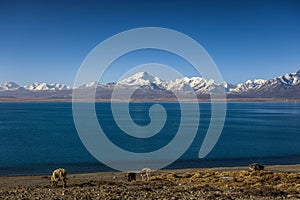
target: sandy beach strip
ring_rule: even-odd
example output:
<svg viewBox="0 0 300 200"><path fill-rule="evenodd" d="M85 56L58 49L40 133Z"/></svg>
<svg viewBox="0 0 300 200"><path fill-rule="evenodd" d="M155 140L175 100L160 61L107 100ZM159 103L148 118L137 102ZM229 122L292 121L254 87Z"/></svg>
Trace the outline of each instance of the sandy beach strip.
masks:
<svg viewBox="0 0 300 200"><path fill-rule="evenodd" d="M67 188L63 188L61 183L56 187L51 186L50 181L50 176L22 176L0 177L0 198L3 199L284 199L300 199L300 164L296 165L280 165L266 166L265 170L250 172L248 167L230 167L165 170L152 171L150 181L142 181L141 177L137 173L137 180L130 182L126 181L125 172L103 172L83 174L68 174Z"/></svg>

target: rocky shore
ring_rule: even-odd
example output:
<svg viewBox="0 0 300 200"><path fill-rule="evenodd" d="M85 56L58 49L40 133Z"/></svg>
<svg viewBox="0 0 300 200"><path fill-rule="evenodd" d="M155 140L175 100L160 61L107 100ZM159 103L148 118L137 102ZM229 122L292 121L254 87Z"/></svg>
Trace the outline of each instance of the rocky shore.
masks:
<svg viewBox="0 0 300 200"><path fill-rule="evenodd" d="M8 177L0 177L0 198L3 199L100 199L256 199L300 199L300 165L294 165L290 166L268 166L265 170L250 172L246 167L226 168L198 169L162 170L152 172L150 181L142 181L139 175L136 181L126 182L125 173L119 172L105 172L86 174L68 174L68 180L67 187L63 188L60 182L57 188L51 186L49 176L30 176Z"/></svg>

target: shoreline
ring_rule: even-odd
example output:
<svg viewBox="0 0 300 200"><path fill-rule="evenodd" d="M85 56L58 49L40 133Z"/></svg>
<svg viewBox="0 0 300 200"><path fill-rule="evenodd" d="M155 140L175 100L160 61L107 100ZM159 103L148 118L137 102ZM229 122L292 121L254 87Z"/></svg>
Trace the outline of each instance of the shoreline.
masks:
<svg viewBox="0 0 300 200"><path fill-rule="evenodd" d="M248 170L248 166L227 166L223 167L213 167L193 168L188 168L168 169L163 169L152 171L155 172L170 172L174 171L175 172L179 172L184 171L193 172L201 170L206 171L233 171L244 170ZM274 171L279 172L293 172L300 173L300 163L298 164L288 164L268 165L264 165L266 170ZM103 174L113 174L124 173L126 172L114 171L100 171L96 172L87 172L73 173L70 175L84 175ZM31 174L27 175L6 175L0 176L0 180L4 178L11 178L16 177L14 178L23 177L43 177L48 175L46 174L29 175Z"/></svg>
<svg viewBox="0 0 300 200"><path fill-rule="evenodd" d="M238 166L230 166L210 167L198 167L178 168L170 168L157 170L155 171L164 172L169 172L173 171L175 172L186 171L193 172L201 170L210 171L231 171L244 170L248 170L248 166L244 165L240 165ZM267 164L265 165L264 165L266 170L270 170L280 172L293 172L300 173L300 164L271 164ZM20 174L0 175L0 182L1 184L1 179L10 178L16 177L14 178L23 177L40 177L49 176L50 172L51 174L52 167L50 170L49 168L49 173L26 174ZM88 172L73 172L70 174L74 175L91 174L89 175L98 174L109 174L113 173L114 174L123 173L125 172L118 171L111 169L113 170L107 171L99 171L95 170ZM67 169L69 168L64 168Z"/></svg>
<svg viewBox="0 0 300 200"><path fill-rule="evenodd" d="M247 167L228 167L206 168L181 169L171 170L159 170L151 172L151 177L148 182L142 181L140 176L137 176L137 181L127 182L124 172L104 172L73 174L67 174L67 187L63 188L60 182L57 188L50 185L50 174L46 176L18 176L0 177L0 196L4 199L27 199L72 199L76 198L81 199L151 199L155 198L162 199L170 199L173 197L176 199L188 198L197 199L300 199L300 164L294 165L267 165L263 171L258 171L250 172Z"/></svg>
<svg viewBox="0 0 300 200"><path fill-rule="evenodd" d="M283 102L281 103L288 102L300 102L299 98L292 99L286 98L229 98L225 99L215 99L214 102ZM29 99L23 98L0 98L0 103L3 102L37 102L35 103L44 102L54 103L61 102L72 102L74 101L71 99L60 99L55 98L51 99L47 98L27 98ZM116 100L106 99L81 99L73 102L102 102L104 103L115 102L129 102L126 100L120 99ZM161 98L163 99L131 99L130 102L170 102L170 103L174 102L178 102L177 99L165 99ZM182 102L211 102L211 99L198 99L198 101L193 101L189 99L183 99Z"/></svg>

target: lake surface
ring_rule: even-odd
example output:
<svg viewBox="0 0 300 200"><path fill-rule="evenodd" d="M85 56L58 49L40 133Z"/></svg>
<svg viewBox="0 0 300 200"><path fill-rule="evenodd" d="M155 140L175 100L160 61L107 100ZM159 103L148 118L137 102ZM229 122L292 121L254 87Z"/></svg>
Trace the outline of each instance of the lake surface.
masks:
<svg viewBox="0 0 300 200"><path fill-rule="evenodd" d="M198 153L210 121L210 103L198 103L201 115L198 132L191 146L179 159L166 168L212 167L246 165L256 162L264 164L291 164L300 163L300 103L228 103L226 121L220 138L216 145L209 155L203 159L198 159ZM73 120L71 103L0 103L0 175L17 175L50 174L53 169L60 167L64 167L71 173L103 171L109 171L114 170L98 162L86 149L79 138ZM180 106L176 103L161 103L165 108L168 115L167 122L159 134L147 139L129 137L120 130L113 119L109 103L96 103L96 108L98 120L110 140L119 147L134 152L149 152L163 147L173 139L180 124ZM148 114L149 107L154 103L130 103L130 113L134 121L139 125L147 125L150 121Z"/></svg>

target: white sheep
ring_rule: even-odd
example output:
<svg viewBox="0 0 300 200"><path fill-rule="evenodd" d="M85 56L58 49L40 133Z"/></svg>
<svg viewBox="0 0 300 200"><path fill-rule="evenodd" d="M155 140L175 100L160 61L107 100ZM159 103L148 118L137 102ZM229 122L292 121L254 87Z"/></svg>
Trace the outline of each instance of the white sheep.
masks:
<svg viewBox="0 0 300 200"><path fill-rule="evenodd" d="M58 181L62 181L63 183L63 187L65 187L66 186L67 172L65 169L61 168L54 170L51 177L51 181L53 186L57 186L58 185Z"/></svg>
<svg viewBox="0 0 300 200"><path fill-rule="evenodd" d="M145 180L148 181L150 180L150 175L151 169L149 168L143 168L140 173L141 176L143 181Z"/></svg>
<svg viewBox="0 0 300 200"><path fill-rule="evenodd" d="M249 168L251 171L255 171L264 170L264 166L260 164L254 163L250 165Z"/></svg>

